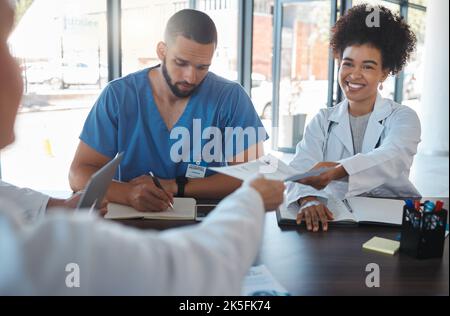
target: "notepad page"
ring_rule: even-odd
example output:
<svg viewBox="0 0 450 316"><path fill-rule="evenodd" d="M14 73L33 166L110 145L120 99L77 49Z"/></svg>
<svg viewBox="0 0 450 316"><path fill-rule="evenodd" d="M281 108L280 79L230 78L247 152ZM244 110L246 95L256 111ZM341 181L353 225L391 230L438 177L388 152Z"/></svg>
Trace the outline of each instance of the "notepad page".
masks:
<svg viewBox="0 0 450 316"><path fill-rule="evenodd" d="M279 208L281 218L285 220L292 220L296 221L297 215L299 210L299 206L295 203L290 205L289 207L285 205L287 204L285 203L283 203Z"/></svg>
<svg viewBox="0 0 450 316"><path fill-rule="evenodd" d="M384 199L373 198L363 197L355 197L347 199L349 202L354 212L356 219L360 222L387 223L385 224L402 225L402 217L403 211L404 201L400 200Z"/></svg>
<svg viewBox="0 0 450 316"><path fill-rule="evenodd" d="M131 207L119 204L112 203L108 203L107 208L108 211L106 215L105 214L105 219L141 219L144 217L144 213L138 211Z"/></svg>
<svg viewBox="0 0 450 316"><path fill-rule="evenodd" d="M398 251L400 246L400 242L382 238L376 237L375 237L364 244L363 243L363 248L366 249L380 252L388 254L393 255Z"/></svg>
<svg viewBox="0 0 450 316"><path fill-rule="evenodd" d="M129 206L122 205L113 203L108 203L108 212L105 217L107 219L137 219L142 218L146 219L177 220L195 220L196 216L196 200L191 198L174 198L174 210L169 209L163 212L140 212Z"/></svg>
<svg viewBox="0 0 450 316"><path fill-rule="evenodd" d="M159 212L145 213L144 219L163 219L170 220L168 219L175 220L195 220L196 216L196 200L192 198L174 198L174 210L168 210L164 212Z"/></svg>
<svg viewBox="0 0 450 316"><path fill-rule="evenodd" d="M348 209L342 200L335 198L331 196L332 197L328 197L327 206L329 210L333 213L334 217L333 223L334 222L355 222L357 221L355 216Z"/></svg>

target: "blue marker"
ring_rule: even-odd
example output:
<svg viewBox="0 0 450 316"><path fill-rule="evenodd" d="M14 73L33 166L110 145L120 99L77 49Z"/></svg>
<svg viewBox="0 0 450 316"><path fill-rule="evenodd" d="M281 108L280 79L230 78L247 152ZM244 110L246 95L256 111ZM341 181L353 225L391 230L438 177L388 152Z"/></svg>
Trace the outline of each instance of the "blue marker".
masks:
<svg viewBox="0 0 450 316"><path fill-rule="evenodd" d="M408 199L409 200L405 200L405 203L408 209L413 210L414 208L414 204L412 200Z"/></svg>
<svg viewBox="0 0 450 316"><path fill-rule="evenodd" d="M426 201L424 204L424 212L428 213L433 212L435 208L435 204L434 203L430 201Z"/></svg>

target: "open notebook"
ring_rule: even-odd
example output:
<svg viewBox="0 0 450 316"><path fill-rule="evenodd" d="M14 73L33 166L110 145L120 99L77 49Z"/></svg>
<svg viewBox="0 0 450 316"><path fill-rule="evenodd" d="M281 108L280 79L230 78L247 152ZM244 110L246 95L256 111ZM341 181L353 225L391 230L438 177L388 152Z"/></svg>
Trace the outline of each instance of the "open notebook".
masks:
<svg viewBox="0 0 450 316"><path fill-rule="evenodd" d="M384 199L361 197L355 197L342 200L329 198L327 206L334 215L334 220L329 224L340 224L345 225L362 223L366 224L391 225L398 226L402 224L402 220L404 201L400 200ZM299 210L299 206L293 205L286 207L286 205L282 205L277 212L277 217L279 225L296 225L296 218Z"/></svg>
<svg viewBox="0 0 450 316"><path fill-rule="evenodd" d="M166 211L162 212L145 212L147 213L140 212L133 208L128 206L117 204L112 203L108 204L108 212L105 217L107 219L140 219L163 220L196 220L196 200L192 198L174 198L174 209L172 210L170 209Z"/></svg>

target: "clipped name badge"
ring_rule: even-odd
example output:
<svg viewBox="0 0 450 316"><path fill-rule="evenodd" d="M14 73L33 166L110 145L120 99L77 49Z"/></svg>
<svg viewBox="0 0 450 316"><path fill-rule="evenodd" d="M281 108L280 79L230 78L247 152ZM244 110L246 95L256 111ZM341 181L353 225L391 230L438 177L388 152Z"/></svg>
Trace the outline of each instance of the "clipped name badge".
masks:
<svg viewBox="0 0 450 316"><path fill-rule="evenodd" d="M205 178L207 168L199 165L189 164L186 173L186 178Z"/></svg>

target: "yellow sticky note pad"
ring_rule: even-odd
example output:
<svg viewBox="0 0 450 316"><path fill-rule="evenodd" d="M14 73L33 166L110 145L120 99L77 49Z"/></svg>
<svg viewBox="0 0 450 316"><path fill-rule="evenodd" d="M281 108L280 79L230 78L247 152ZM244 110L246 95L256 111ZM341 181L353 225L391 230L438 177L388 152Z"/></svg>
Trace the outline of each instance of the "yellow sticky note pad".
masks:
<svg viewBox="0 0 450 316"><path fill-rule="evenodd" d="M400 246L400 242L383 238L375 237L364 244L363 245L363 249L366 249L375 251L387 254L393 255L398 251Z"/></svg>

